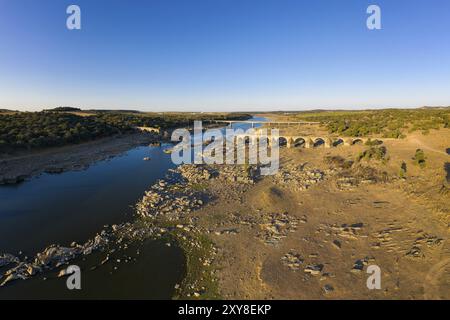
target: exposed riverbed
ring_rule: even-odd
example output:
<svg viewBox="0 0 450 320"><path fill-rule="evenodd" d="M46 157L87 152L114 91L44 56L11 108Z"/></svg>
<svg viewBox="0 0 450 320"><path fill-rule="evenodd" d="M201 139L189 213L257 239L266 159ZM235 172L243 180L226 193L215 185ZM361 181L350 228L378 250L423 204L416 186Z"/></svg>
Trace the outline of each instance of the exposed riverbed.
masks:
<svg viewBox="0 0 450 320"><path fill-rule="evenodd" d="M84 171L73 171L60 174L46 174L21 184L0 187L0 251L30 257L47 246L54 243L68 246L72 241L81 242L93 237L104 225L118 223L132 219L134 214L133 206L151 184L165 175L168 169L174 167L170 159L170 155L163 152L166 146L156 147L141 147L132 149L120 156L94 164ZM126 265L126 273L111 276L107 267L95 271L95 277L88 272L90 286L74 296L81 297L129 297L133 294L139 298L170 298L175 284L182 278L184 271L184 258L180 249L167 246L162 242L149 241L144 244L140 255L130 252L129 256L135 256L136 260ZM0 298L43 297L70 297L64 279L42 281L38 278L25 281L18 281L0 289ZM85 264L88 269L95 264L95 256L86 258ZM110 285L116 286L118 290L111 290ZM149 157L150 161L143 161L143 157ZM143 284L147 289L137 289Z"/></svg>
<svg viewBox="0 0 450 320"><path fill-rule="evenodd" d="M74 241L80 243L94 237L104 226L134 219L135 211L133 207L142 196L145 190L159 179L164 177L169 169L174 167L169 155L163 152L168 146L157 147L136 147L121 155L108 160L97 162L84 171L71 171L58 174L45 174L17 185L0 186L0 253L10 253L23 259L31 257L52 243L68 246ZM114 262L98 267L104 257L99 252L73 260L70 264L78 264L82 269L83 289L79 291L68 291L65 285L65 278L58 278L56 272L47 272L26 281L15 281L0 288L0 299L18 298L113 298L168 299L173 296L175 285L181 281L185 273L185 260L182 250L174 246L169 246L163 241L147 240L143 243L138 242L111 255L109 260Z"/></svg>

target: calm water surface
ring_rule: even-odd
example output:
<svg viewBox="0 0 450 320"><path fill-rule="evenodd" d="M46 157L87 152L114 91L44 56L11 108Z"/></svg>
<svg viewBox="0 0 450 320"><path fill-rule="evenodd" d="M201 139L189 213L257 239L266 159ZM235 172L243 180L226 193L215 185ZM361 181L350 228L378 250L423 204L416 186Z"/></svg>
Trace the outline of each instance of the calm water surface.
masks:
<svg viewBox="0 0 450 320"><path fill-rule="evenodd" d="M46 174L18 185L0 187L0 252L7 252L17 255L20 250L29 257L42 250L49 245L55 243L67 246L73 241L81 243L94 236L106 224L120 223L134 218L132 206L142 197L144 191L159 178L163 178L169 168L174 167L169 156L162 151L169 146L153 147L145 147L141 146L130 150L123 155L104 161L98 162L83 171L73 171L55 175ZM105 266L93 271L83 272L84 289L74 295L75 297L104 298L126 298L130 297L147 298L170 298L175 284L181 280L184 273L184 259L182 251L175 247L169 247L158 241L147 241L140 249L140 256L130 248L128 254L137 260L113 272ZM52 279L51 275L45 275L49 280L44 281L39 277L30 280L13 282L8 286L0 289L0 298L70 298L75 294L65 288L65 278ZM98 264L99 257L87 256L85 261L73 261L88 270L94 265ZM150 157L151 161L143 161L143 157Z"/></svg>
<svg viewBox="0 0 450 320"><path fill-rule="evenodd" d="M83 243L102 229L104 225L124 222L133 218L134 211L132 207L142 196L145 190L158 179L163 178L169 169L174 167L170 155L162 151L170 145L164 145L160 147L136 147L121 155L105 161L97 162L84 171L72 171L54 175L44 174L18 185L10 186L0 186L0 253L22 254L30 257L41 251L50 244L69 246L72 241ZM137 244L119 254L133 257L133 261L119 264L107 264L94 270L90 270L104 258L104 254L97 253L72 262L82 268L82 291L68 291L65 286L65 278L57 278L55 273L49 273L24 281L16 281L0 289L0 299L18 298L106 298L168 299L172 297L175 284L181 281L185 271L185 259L180 248L167 246L159 241L147 241L143 244ZM245 129L250 126L241 124L232 126ZM151 161L143 161L143 157L150 157ZM264 121L266 119L254 117L254 120ZM122 255L114 258L124 260Z"/></svg>

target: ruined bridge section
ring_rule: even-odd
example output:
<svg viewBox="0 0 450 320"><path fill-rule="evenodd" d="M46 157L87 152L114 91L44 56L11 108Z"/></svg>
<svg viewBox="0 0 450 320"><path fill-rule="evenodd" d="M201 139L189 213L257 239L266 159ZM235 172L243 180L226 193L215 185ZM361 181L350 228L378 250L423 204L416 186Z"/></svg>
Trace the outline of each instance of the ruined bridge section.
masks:
<svg viewBox="0 0 450 320"><path fill-rule="evenodd" d="M160 128L152 127L135 127L133 128L142 132L149 132L153 133L160 134Z"/></svg>
<svg viewBox="0 0 450 320"><path fill-rule="evenodd" d="M298 147L311 148L318 147L322 147L329 148L336 147L341 145L345 146L349 146L361 143L366 143L369 138L349 138L314 136L300 136L280 135L278 138L278 142L280 146L286 146L287 148ZM241 135L236 135L235 138L241 141L243 140L248 142L252 140L256 144L261 137L260 135L247 135L243 134ZM273 139L270 136L265 139L267 139L269 146L273 143Z"/></svg>
<svg viewBox="0 0 450 320"><path fill-rule="evenodd" d="M285 121L268 121L246 120L205 120L205 122L215 123L217 124L222 123L227 124L232 128L234 124L238 123L243 124L251 124L251 127L254 128L256 124L260 124L265 125L265 126L270 128L286 126L284 127L293 127L297 126L298 127L302 125L317 125L321 123L319 122L309 122L301 121L303 122Z"/></svg>
<svg viewBox="0 0 450 320"><path fill-rule="evenodd" d="M284 145L288 148L294 147L298 147L311 148L321 146L328 148L335 147L341 145L345 146L349 146L361 143L366 143L368 139L366 138L348 138L332 137L328 137L300 136L289 136L281 135L279 138L279 145Z"/></svg>

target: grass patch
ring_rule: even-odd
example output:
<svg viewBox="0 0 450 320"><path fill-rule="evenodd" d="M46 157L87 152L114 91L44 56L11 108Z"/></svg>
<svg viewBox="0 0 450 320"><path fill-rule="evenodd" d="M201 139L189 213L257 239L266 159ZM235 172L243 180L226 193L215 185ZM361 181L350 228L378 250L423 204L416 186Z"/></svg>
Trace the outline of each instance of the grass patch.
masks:
<svg viewBox="0 0 450 320"><path fill-rule="evenodd" d="M365 145L368 146L377 146L382 144L384 143L380 140L376 139L373 140L369 138L366 142Z"/></svg>
<svg viewBox="0 0 450 320"><path fill-rule="evenodd" d="M218 292L218 284L213 275L214 269L208 264L205 265L205 262L210 261L211 255L214 249L212 241L204 235L196 235L194 239L190 240L196 244L194 245L190 242L178 237L177 240L178 243L185 253L187 266L186 276L173 299L195 299L197 298L209 300L221 299L221 298ZM199 293L200 297L196 297L192 294L195 292Z"/></svg>
<svg viewBox="0 0 450 320"><path fill-rule="evenodd" d="M188 225L185 221L176 221L158 220L156 223L158 227L169 229L170 231L164 234L161 238L170 242L174 242L183 250L186 260L186 275L174 294L173 299L195 299L212 300L221 299L218 289L218 284L214 277L214 269L211 265L214 250L215 250L213 243L207 236L194 231L187 231L182 228L178 228L177 225ZM194 295L196 292L198 296Z"/></svg>
<svg viewBox="0 0 450 320"><path fill-rule="evenodd" d="M200 191L205 191L207 188L208 187L206 183L194 183L190 185L190 188L194 190L195 191L202 192Z"/></svg>

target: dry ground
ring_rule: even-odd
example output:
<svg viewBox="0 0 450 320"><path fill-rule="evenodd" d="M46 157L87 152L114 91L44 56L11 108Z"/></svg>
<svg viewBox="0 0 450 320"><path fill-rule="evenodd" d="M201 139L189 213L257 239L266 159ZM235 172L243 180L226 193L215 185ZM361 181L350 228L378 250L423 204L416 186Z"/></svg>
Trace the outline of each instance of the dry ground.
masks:
<svg viewBox="0 0 450 320"><path fill-rule="evenodd" d="M446 177L445 166L450 160L446 150L450 145L450 130L444 129L425 136L413 133L405 140L385 142L390 159L386 165L372 162L366 164L388 173L392 179L389 183L361 184L356 188L344 189L339 188L335 177L331 176L305 190L297 191L289 185L277 184L273 178L268 177L242 191L235 187L223 185L212 187L211 191L218 199L194 214L199 218L198 224L212 231L210 235L220 250L220 256L217 262L220 293L224 298L265 299L450 299L450 263L449 220L450 194L442 192ZM281 167L305 164L305 168L326 170L329 166L323 159L327 156L339 155L347 159L355 159L356 155L367 147L361 145L349 147L306 149L281 149ZM284 214L290 217L286 234L276 245L266 244L261 236L268 221ZM366 285L367 278L366 267L375 264L382 269L382 290L369 290ZM428 164L422 169L414 165L412 159L417 148L424 148ZM407 180L397 178L402 160L407 164ZM321 266L322 270L313 274L304 271L308 266ZM221 232L232 229L238 232Z"/></svg>

